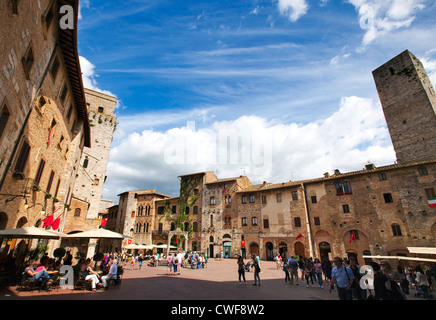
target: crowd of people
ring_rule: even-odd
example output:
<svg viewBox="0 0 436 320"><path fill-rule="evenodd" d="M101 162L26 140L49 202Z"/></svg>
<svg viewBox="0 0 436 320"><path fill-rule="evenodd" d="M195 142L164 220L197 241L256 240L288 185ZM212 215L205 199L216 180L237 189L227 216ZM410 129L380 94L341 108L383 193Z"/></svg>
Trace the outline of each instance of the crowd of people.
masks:
<svg viewBox="0 0 436 320"><path fill-rule="evenodd" d="M49 258L48 254L44 254L38 261L32 260L27 261L23 274L23 280L34 280L38 282L41 291L48 291L53 284L60 278L60 271L63 265L67 266L71 266L74 272L74 283L78 279L91 282L91 290L95 292L98 289L108 289L108 283L110 279L116 279L121 272L122 268L119 264L119 256L115 253L110 254L108 253L104 254L102 260L97 263L96 261L93 268L91 258L85 259L80 257L75 265L73 265L73 256L68 250L65 256L59 259Z"/></svg>
<svg viewBox="0 0 436 320"><path fill-rule="evenodd" d="M313 287L317 284L318 288L324 289L324 285L328 286L329 292L336 289L340 300L405 300L410 292L410 286L415 288L417 297L421 296L425 299L430 299L432 295L432 289L436 284L436 266L426 266L424 272L420 265L413 268L409 266L404 268L399 266L395 269L391 266L388 260L383 260L379 263L375 262L371 262L367 268L361 268L354 257L343 259L337 256L331 261L327 258L321 262L319 258L304 258L297 255L284 260L279 254L274 258L278 269L282 269L285 274L285 282L291 285L295 284L298 285L300 280L306 284L306 288Z"/></svg>

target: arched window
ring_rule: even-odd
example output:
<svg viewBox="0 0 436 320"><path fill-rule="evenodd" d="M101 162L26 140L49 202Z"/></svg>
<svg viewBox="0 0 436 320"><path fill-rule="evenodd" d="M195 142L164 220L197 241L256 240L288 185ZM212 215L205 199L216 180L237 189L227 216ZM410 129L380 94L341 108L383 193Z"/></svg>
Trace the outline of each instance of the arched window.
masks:
<svg viewBox="0 0 436 320"><path fill-rule="evenodd" d="M81 209L80 208L76 208L74 214L75 217L79 217L81 213Z"/></svg>
<svg viewBox="0 0 436 320"><path fill-rule="evenodd" d="M193 214L198 214L198 206L194 206L193 209Z"/></svg>
<svg viewBox="0 0 436 320"><path fill-rule="evenodd" d="M210 200L210 205L215 205L216 204L215 197L211 197Z"/></svg>
<svg viewBox="0 0 436 320"><path fill-rule="evenodd" d="M171 223L170 231L174 231L176 228L175 229L175 224L176 223L172 222Z"/></svg>
<svg viewBox="0 0 436 320"><path fill-rule="evenodd" d="M189 222L185 222L184 225L184 231L189 231L190 226Z"/></svg>
<svg viewBox="0 0 436 320"><path fill-rule="evenodd" d="M194 232L198 232L198 222L193 222L193 230Z"/></svg>

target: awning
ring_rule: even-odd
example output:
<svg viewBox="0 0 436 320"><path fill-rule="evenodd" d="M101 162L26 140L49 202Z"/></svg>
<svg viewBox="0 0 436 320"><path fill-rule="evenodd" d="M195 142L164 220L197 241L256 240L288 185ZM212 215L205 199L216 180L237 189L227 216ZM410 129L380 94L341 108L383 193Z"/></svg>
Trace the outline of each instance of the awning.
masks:
<svg viewBox="0 0 436 320"><path fill-rule="evenodd" d="M125 239L123 238L131 239L131 237L105 229L99 229L76 233L67 235L66 238L87 238L106 239Z"/></svg>
<svg viewBox="0 0 436 320"><path fill-rule="evenodd" d="M407 247L410 253L419 254L432 254L436 255L436 248L432 247Z"/></svg>
<svg viewBox="0 0 436 320"><path fill-rule="evenodd" d="M64 234L54 231L35 227L26 227L14 229L6 229L0 231L0 237L19 238L32 238L57 239L62 238Z"/></svg>
<svg viewBox="0 0 436 320"><path fill-rule="evenodd" d="M397 256L377 256L363 255L363 258L379 259L383 260L384 259L403 260L417 261L426 262L436 262L436 259L420 258L415 257Z"/></svg>

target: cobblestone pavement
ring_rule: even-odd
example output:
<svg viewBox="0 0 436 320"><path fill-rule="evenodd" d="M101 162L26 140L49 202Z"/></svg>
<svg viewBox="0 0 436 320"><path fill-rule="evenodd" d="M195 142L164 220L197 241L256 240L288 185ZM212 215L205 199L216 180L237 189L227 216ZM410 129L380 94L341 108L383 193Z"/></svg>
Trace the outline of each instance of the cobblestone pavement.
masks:
<svg viewBox="0 0 436 320"><path fill-rule="evenodd" d="M0 291L0 300L50 300L63 299L72 300L76 299L81 300L176 300L184 301L193 300L338 300L336 289L332 293L328 293L328 286L324 285L324 289L318 288L317 284L313 287L306 288L306 283L300 279L297 285L286 284L284 280L284 271L277 270L275 262L262 262L261 286L253 286L254 271L246 272L247 285L239 285L236 260L232 259L226 259L220 260L210 259L207 268L199 269L182 268L180 275L167 275L167 267L149 267L145 260L141 270L137 263L131 271L130 265L126 267L121 285L117 288L112 288L95 292L66 289L53 290L49 292L17 292L17 287L10 287ZM409 297L413 298L413 292Z"/></svg>

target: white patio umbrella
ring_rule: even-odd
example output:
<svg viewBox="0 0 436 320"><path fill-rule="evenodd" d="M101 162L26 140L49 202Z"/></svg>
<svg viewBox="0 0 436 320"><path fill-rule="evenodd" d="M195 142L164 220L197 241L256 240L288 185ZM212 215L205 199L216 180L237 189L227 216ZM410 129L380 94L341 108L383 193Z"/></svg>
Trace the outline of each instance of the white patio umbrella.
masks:
<svg viewBox="0 0 436 320"><path fill-rule="evenodd" d="M131 239L131 237L109 230L100 228L95 230L81 232L67 235L66 238L86 238L105 239L125 239L123 238Z"/></svg>
<svg viewBox="0 0 436 320"><path fill-rule="evenodd" d="M140 246L136 244L130 244L126 246L125 245L124 249L140 249Z"/></svg>
<svg viewBox="0 0 436 320"><path fill-rule="evenodd" d="M0 232L0 237L17 238L29 238L50 239L57 239L61 238L63 234L59 232L46 230L41 228L33 227L34 226L30 227L26 227L14 229L10 229L2 230Z"/></svg>
<svg viewBox="0 0 436 320"><path fill-rule="evenodd" d="M166 249L168 246L166 244L162 244L160 245L156 245L153 247L157 248L161 248ZM178 247L172 246L170 244L170 248L176 248Z"/></svg>

